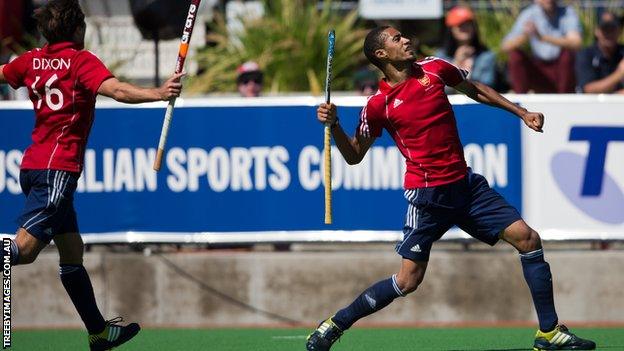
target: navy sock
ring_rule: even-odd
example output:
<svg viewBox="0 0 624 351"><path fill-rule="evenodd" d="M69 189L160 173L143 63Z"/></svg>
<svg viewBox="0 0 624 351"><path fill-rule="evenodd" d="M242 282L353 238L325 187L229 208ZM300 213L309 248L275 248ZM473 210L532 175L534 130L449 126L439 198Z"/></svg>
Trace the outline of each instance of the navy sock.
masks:
<svg viewBox="0 0 624 351"><path fill-rule="evenodd" d="M393 277L378 282L367 289L353 301L350 305L343 309L338 311L332 319L337 326L343 331L349 328L358 320L373 313L382 309L388 305L396 298L403 295L396 282L396 275L391 276Z"/></svg>
<svg viewBox="0 0 624 351"><path fill-rule="evenodd" d="M94 334L102 332L105 328L105 322L97 306L91 282L87 272L83 265L68 265L60 264L60 276L62 283L70 297L74 305L90 334Z"/></svg>
<svg viewBox="0 0 624 351"><path fill-rule="evenodd" d="M19 262L19 248L14 240L11 240L10 245L10 251L11 249L10 256L11 266L14 266L18 264Z"/></svg>
<svg viewBox="0 0 624 351"><path fill-rule="evenodd" d="M530 290L538 317L540 330L546 332L553 330L558 323L558 319L554 304L553 292L552 277L549 265L544 259L543 250L539 249L534 251L520 255L524 275Z"/></svg>

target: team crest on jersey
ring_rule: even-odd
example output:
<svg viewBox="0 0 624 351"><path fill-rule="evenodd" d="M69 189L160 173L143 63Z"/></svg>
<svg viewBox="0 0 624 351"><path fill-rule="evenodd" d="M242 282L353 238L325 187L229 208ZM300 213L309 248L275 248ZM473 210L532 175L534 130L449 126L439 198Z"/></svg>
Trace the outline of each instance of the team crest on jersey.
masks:
<svg viewBox="0 0 624 351"><path fill-rule="evenodd" d="M430 79L427 74L423 74L423 77L417 79L420 84L424 86L428 86L430 83L431 82Z"/></svg>

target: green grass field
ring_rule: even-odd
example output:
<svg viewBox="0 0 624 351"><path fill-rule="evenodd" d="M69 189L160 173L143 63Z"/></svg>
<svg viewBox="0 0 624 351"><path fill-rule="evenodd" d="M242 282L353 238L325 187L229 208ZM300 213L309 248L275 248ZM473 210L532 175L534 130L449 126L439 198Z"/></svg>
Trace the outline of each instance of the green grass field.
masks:
<svg viewBox="0 0 624 351"><path fill-rule="evenodd" d="M344 335L331 351L402 351L426 350L453 351L510 351L531 350L534 329L525 328L393 328L381 329L355 328ZM123 351L155 351L166 350L192 351L196 350L211 351L243 350L264 351L291 351L304 350L305 337L310 330L304 329L148 329L142 331L136 338L116 350ZM85 332L72 330L47 330L43 331L14 331L11 350L37 351L56 350L70 351L79 350L87 350ZM596 340L599 350L624 350L624 328L572 328L580 336Z"/></svg>

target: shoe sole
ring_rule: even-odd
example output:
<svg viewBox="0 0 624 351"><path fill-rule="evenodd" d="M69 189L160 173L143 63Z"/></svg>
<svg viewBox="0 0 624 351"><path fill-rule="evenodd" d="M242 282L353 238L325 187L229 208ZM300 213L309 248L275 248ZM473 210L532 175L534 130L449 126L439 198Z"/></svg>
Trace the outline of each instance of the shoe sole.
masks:
<svg viewBox="0 0 624 351"><path fill-rule="evenodd" d="M138 324L137 327L138 327L134 333L130 333L125 336L122 339L121 337L117 340L116 340L114 344L109 346L108 348L103 348L93 349L90 351L104 351L111 350L125 343L131 339L135 336L140 332L141 328Z"/></svg>
<svg viewBox="0 0 624 351"><path fill-rule="evenodd" d="M114 346L112 347L116 347L121 345L125 343L131 339L139 333L141 329L140 326L137 325L138 328L137 328L135 332L127 335L122 339L121 337L116 341Z"/></svg>
<svg viewBox="0 0 624 351"><path fill-rule="evenodd" d="M534 347L533 350L534 351L544 351L563 350L595 350L595 346L594 348L585 348L578 346L571 346L573 347L569 347L557 348L558 347L552 348L538 348Z"/></svg>

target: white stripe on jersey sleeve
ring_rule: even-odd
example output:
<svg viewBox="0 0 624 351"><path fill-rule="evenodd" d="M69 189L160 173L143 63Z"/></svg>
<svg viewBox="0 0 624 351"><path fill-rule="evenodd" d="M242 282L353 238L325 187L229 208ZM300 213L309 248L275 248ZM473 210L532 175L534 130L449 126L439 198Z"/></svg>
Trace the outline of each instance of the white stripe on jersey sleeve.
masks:
<svg viewBox="0 0 624 351"><path fill-rule="evenodd" d="M432 57L427 57L421 61L418 62L421 63L427 63L432 62L438 60L443 61L452 66L459 71L460 75L464 78L462 79L467 79L470 73L469 71L464 69L460 68L454 64L442 58L436 57L430 56Z"/></svg>

